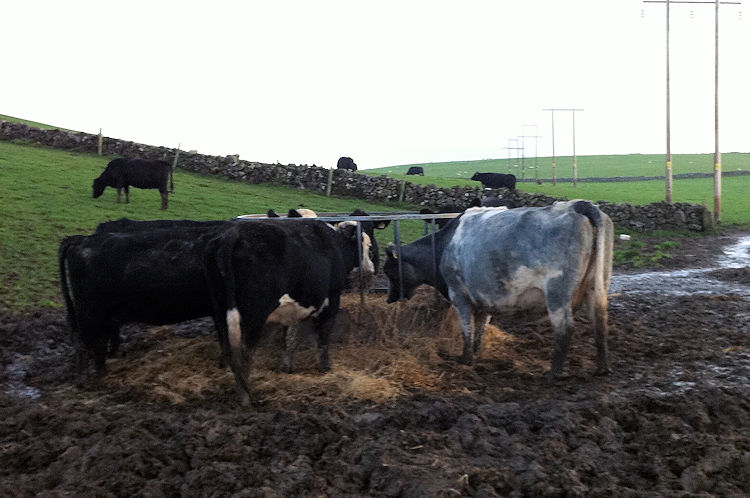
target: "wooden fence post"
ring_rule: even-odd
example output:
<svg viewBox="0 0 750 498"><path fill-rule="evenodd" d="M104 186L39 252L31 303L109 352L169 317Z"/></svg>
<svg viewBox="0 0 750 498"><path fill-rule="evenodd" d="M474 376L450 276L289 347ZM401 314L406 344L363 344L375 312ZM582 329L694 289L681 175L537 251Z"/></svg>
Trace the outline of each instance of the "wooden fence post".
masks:
<svg viewBox="0 0 750 498"><path fill-rule="evenodd" d="M173 161L172 166L172 171L174 171L176 167L180 153L180 151L181 143L179 143L177 148L176 151Z"/></svg>
<svg viewBox="0 0 750 498"><path fill-rule="evenodd" d="M102 130L101 127L98 136L98 148L97 148L99 157L100 156L102 156L103 152L103 141Z"/></svg>
<svg viewBox="0 0 750 498"><path fill-rule="evenodd" d="M331 196L332 185L333 175L333 168L329 169L328 177L326 189L326 196L329 197Z"/></svg>
<svg viewBox="0 0 750 498"><path fill-rule="evenodd" d="M405 190L405 185L406 181L404 180L402 180L400 184L399 198L399 202L403 202L404 198Z"/></svg>

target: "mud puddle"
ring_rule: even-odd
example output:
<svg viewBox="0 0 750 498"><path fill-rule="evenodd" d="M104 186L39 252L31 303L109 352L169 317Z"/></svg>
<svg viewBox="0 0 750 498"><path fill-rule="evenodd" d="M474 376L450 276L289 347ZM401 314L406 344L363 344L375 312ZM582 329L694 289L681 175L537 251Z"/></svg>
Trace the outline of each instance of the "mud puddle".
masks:
<svg viewBox="0 0 750 498"><path fill-rule="evenodd" d="M654 271L632 274L615 275L612 279L611 293L627 293L631 294L656 293L674 296L705 295L733 295L750 298L750 282L723 278L722 270L733 269L741 269L750 267L750 236L745 236L735 243L722 249L722 254L711 267L686 269L669 271Z"/></svg>

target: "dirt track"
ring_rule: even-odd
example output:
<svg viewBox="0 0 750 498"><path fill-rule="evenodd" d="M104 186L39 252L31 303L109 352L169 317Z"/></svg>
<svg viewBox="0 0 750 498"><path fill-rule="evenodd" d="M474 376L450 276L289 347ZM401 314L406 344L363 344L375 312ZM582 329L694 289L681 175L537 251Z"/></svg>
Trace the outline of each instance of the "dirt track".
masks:
<svg viewBox="0 0 750 498"><path fill-rule="evenodd" d="M110 373L101 385L82 391L70 386L70 350L62 311L49 309L24 317L0 316L1 377L0 382L0 496L87 494L105 495L272 496L368 495L399 496L509 495L682 496L692 493L738 496L750 495L750 306L746 298L732 295L671 296L661 293L615 295L610 302L612 376L593 378L594 341L581 322L567 364L568 379L551 386L542 379L552 351L548 323L503 320L501 328L490 326L483 355L473 368L455 362L460 344L453 317L427 293L407 304L386 305L382 296L369 296L367 311L357 316L358 296L347 297L332 357L334 372L324 376L316 373L311 351L299 352L292 376L278 372L279 352L273 334L256 354L255 401L249 409L235 404L231 375L217 366L218 352L210 325L205 320L158 328L131 326L125 330L124 357L109 361ZM717 271L714 277L747 284L750 268ZM685 261L699 262L691 252Z"/></svg>

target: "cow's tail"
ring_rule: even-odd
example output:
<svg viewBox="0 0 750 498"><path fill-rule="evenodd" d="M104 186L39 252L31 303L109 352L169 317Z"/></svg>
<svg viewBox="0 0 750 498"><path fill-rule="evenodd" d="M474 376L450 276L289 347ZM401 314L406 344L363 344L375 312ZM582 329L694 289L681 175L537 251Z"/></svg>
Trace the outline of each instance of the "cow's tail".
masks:
<svg viewBox="0 0 750 498"><path fill-rule="evenodd" d="M71 276L69 270L67 255L70 248L80 243L83 236L71 236L64 238L61 242L58 253L58 257L61 287L61 291L65 301L67 313L67 319L71 332L71 337L76 341L75 332L77 329L78 321L75 306L75 300L71 286Z"/></svg>
<svg viewBox="0 0 750 498"><path fill-rule="evenodd" d="M73 368L76 381L79 385L83 382L86 374L88 363L88 350L81 333L76 301L77 297L74 292L75 287L80 289L80 285L76 286L75 275L70 270L70 250L82 242L85 237L81 235L65 237L61 242L58 254L59 270L60 274L61 290L66 306L66 314L67 320L70 330L70 339L74 349L74 363Z"/></svg>
<svg viewBox="0 0 750 498"><path fill-rule="evenodd" d="M614 236L614 230L612 220L596 206L587 201L576 201L573 205L574 211L586 217L595 229L594 251L587 271L592 272L593 281L591 290L592 294L589 298L589 314L592 322L597 349L597 373L602 374L609 372L607 357L607 348L606 341L608 325L608 294L611 280Z"/></svg>
<svg viewBox="0 0 750 498"><path fill-rule="evenodd" d="M249 351L245 351L242 335L241 318L237 303L236 288L236 279L233 264L233 258L236 247L240 240L239 226L226 230L223 234L212 241L209 246L209 257L212 257L219 278L211 285L223 294L216 302L223 303L226 323L226 336L222 342L225 358L228 358L235 377L238 393L244 403L250 390L249 380L250 364Z"/></svg>
<svg viewBox="0 0 750 498"><path fill-rule="evenodd" d="M174 167L170 167L170 186L169 191L170 193L174 193L174 183L173 179Z"/></svg>

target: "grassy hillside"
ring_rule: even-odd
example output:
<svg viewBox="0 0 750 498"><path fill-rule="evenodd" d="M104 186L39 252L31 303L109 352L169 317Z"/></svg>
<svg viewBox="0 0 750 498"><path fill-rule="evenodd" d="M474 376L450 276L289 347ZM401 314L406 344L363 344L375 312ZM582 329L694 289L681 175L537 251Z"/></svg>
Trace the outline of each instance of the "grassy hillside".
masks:
<svg viewBox="0 0 750 498"><path fill-rule="evenodd" d="M111 158L63 151L47 148L0 142L0 236L0 307L19 311L43 305L58 306L62 303L58 288L57 250L61 239L67 235L91 233L100 222L125 217L141 220L154 219L228 219L240 214L265 212L270 208L282 213L293 207L307 206L321 212L350 212L359 207L368 211L405 210L405 205L380 205L352 200L330 198L310 192L276 185L252 185L180 171L175 172L175 194L171 196L168 211L160 211L160 196L157 190L131 189L131 204L116 204L116 190L108 188L99 199L92 199L92 182L101 172ZM421 235L422 222L403 225L404 237L410 241ZM381 241L392 241L392 231L386 230L378 234Z"/></svg>
<svg viewBox="0 0 750 498"><path fill-rule="evenodd" d="M44 129L59 129L65 131L73 131L75 130L70 130L32 121L22 119L0 114L0 120L6 121L26 124L33 127Z"/></svg>
<svg viewBox="0 0 750 498"><path fill-rule="evenodd" d="M663 154L633 154L629 155L578 156L578 177L651 176L664 175L665 166ZM388 174L392 176L405 174L410 166L423 166L426 176L433 178L458 179L468 179L476 172L489 172L508 173L508 159L489 159L477 161L464 161L403 165L365 170L369 174ZM713 154L678 154L673 157L674 173L713 172ZM742 170L750 171L750 153L727 153L722 155L722 164L724 171ZM572 156L557 157L557 178L572 178ZM538 178L552 178L552 161L550 157L542 157L535 161L539 169ZM527 169L535 164L534 158L527 158L524 162L526 167L525 178L536 178L535 169ZM521 174L518 160L513 158L511 172L521 179Z"/></svg>

